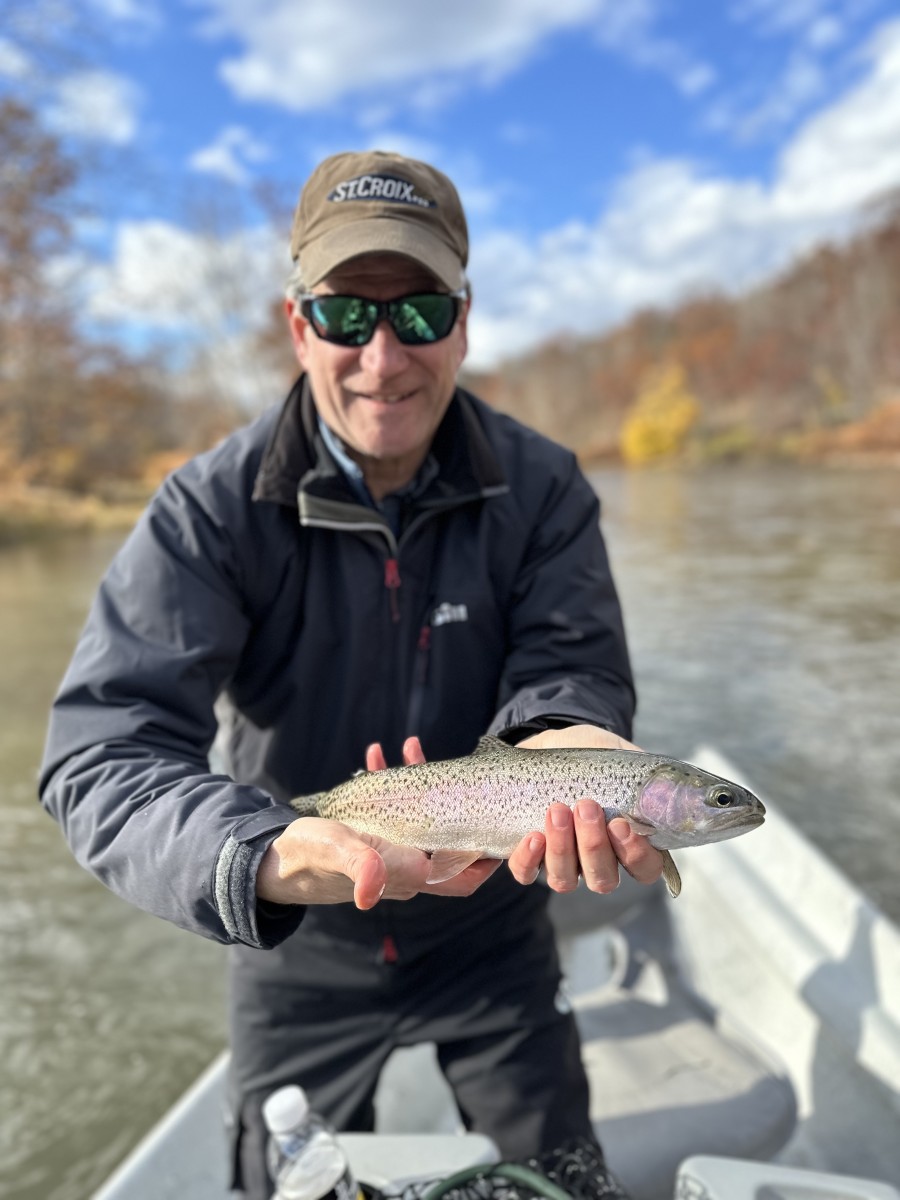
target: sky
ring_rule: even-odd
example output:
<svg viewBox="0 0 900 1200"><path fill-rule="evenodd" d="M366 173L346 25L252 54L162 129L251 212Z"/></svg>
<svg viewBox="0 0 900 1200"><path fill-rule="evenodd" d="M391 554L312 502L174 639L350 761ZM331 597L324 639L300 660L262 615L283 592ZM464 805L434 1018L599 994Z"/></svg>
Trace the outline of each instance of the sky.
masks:
<svg viewBox="0 0 900 1200"><path fill-rule="evenodd" d="M470 367L489 369L552 338L597 334L647 305L664 306L711 287L736 293L779 270L817 243L853 231L879 197L900 185L900 2L891 0L465 0L440 5L421 0L32 0L25 10L79 13L93 30L87 54L41 75L33 45L13 20L0 25L0 88L32 95L47 123L84 164L96 163L78 225L79 249L66 263L47 265L75 282L86 325L131 347L166 346L209 337L228 344L234 367L223 385L239 391L260 386L240 365L242 351L280 293L288 270L289 216L303 182L322 156L345 149L388 148L428 160L452 176L467 210L471 239Z"/></svg>

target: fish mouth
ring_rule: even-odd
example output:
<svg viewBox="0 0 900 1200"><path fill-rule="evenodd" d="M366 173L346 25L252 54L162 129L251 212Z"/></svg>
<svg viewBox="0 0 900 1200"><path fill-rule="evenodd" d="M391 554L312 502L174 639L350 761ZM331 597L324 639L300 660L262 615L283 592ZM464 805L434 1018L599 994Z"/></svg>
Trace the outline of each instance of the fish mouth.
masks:
<svg viewBox="0 0 900 1200"><path fill-rule="evenodd" d="M765 810L760 804L759 808L755 808L741 811L739 810L729 814L723 819L713 823L717 826L723 828L737 827L742 829L755 827L764 823L765 817Z"/></svg>

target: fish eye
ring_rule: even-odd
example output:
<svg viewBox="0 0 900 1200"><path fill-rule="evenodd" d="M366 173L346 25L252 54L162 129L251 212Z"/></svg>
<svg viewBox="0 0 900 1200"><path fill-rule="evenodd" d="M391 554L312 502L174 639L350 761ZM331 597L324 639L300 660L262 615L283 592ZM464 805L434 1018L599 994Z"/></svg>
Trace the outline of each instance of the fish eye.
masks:
<svg viewBox="0 0 900 1200"><path fill-rule="evenodd" d="M733 792L726 788L719 788L712 791L710 795L710 799L711 803L720 808L730 807L736 801Z"/></svg>

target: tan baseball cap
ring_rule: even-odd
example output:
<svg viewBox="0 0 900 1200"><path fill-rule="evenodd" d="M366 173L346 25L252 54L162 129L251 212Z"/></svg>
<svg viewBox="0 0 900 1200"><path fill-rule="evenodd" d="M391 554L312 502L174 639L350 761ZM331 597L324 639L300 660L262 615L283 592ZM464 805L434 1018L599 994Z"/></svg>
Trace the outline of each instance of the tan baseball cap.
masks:
<svg viewBox="0 0 900 1200"><path fill-rule="evenodd" d="M468 254L467 224L458 193L448 177L426 163L387 151L344 152L325 159L314 171L302 190L292 225L291 256L299 264L305 286L313 286L343 262L368 252L395 252L417 261L438 278L451 291L463 286Z"/></svg>

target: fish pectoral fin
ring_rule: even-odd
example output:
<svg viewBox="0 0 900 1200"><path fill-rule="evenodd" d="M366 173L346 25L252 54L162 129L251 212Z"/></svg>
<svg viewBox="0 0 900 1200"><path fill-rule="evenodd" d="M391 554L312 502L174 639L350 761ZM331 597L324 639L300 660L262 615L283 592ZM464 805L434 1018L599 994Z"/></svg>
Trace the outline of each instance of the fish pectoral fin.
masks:
<svg viewBox="0 0 900 1200"><path fill-rule="evenodd" d="M459 851L439 850L432 853L430 870L426 880L426 884L439 884L454 877L485 855L480 851L463 850Z"/></svg>
<svg viewBox="0 0 900 1200"><path fill-rule="evenodd" d="M677 867L669 851L663 848L660 852L663 858L663 877L670 896L674 899L679 895L682 887L682 881Z"/></svg>

